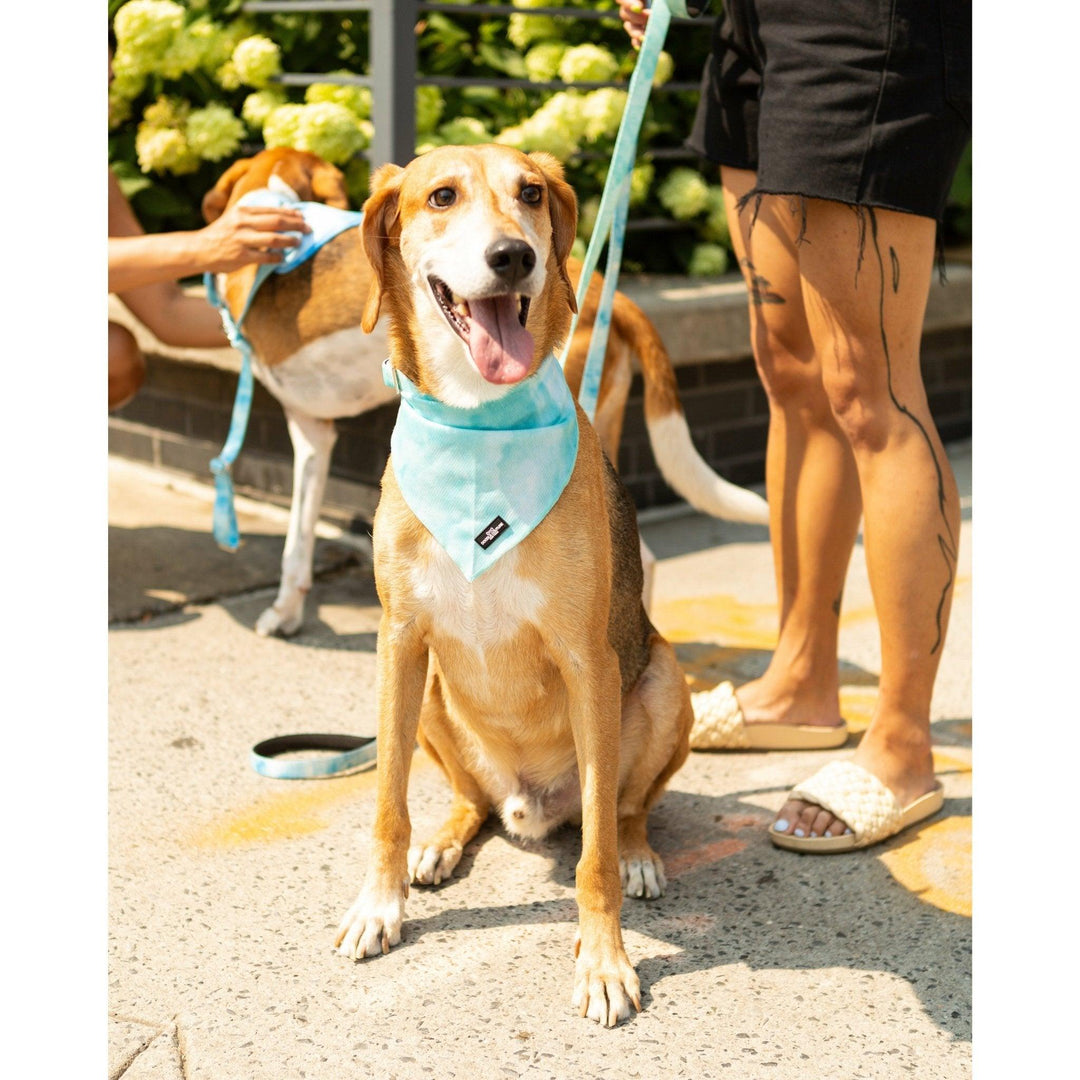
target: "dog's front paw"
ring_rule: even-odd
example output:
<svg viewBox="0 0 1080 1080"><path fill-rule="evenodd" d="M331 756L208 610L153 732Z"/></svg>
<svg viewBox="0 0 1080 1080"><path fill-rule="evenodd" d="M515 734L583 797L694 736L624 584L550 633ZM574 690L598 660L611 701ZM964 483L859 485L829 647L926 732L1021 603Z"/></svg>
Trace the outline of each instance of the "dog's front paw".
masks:
<svg viewBox="0 0 1080 1080"><path fill-rule="evenodd" d="M629 853L624 857L620 856L619 866L622 888L625 895L630 897L654 899L663 895L667 884L662 861L651 849L640 852Z"/></svg>
<svg viewBox="0 0 1080 1080"><path fill-rule="evenodd" d="M580 940L576 944L578 951L575 973L575 985L572 1003L581 1016L594 1020L608 1027L612 1027L641 1009L639 978L621 946L605 958L582 950Z"/></svg>
<svg viewBox="0 0 1080 1080"><path fill-rule="evenodd" d="M264 637L277 635L285 637L291 636L298 632L303 622L304 599L302 593L296 602L277 602L262 612L256 621L255 628L257 635Z"/></svg>
<svg viewBox="0 0 1080 1080"><path fill-rule="evenodd" d="M408 868L411 881L427 885L437 885L451 877L462 856L462 847L453 844L446 846L436 842L411 847L408 853Z"/></svg>
<svg viewBox="0 0 1080 1080"><path fill-rule="evenodd" d="M378 898L366 886L346 913L338 929L335 944L338 954L355 960L388 952L391 947L400 943L404 911L404 895L407 891L407 883L403 883L401 894Z"/></svg>

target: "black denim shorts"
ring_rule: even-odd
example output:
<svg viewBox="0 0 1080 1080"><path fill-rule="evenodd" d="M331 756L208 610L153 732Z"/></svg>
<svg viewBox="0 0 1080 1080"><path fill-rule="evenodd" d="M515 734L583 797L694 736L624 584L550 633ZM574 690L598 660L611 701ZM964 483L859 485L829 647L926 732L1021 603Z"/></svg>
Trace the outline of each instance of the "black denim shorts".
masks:
<svg viewBox="0 0 1080 1080"><path fill-rule="evenodd" d="M757 171L757 193L800 195L908 212L941 220L949 185L971 133L971 1L964 0L725 0L723 16L715 23L712 53L705 67L700 102L688 146L715 163Z"/></svg>

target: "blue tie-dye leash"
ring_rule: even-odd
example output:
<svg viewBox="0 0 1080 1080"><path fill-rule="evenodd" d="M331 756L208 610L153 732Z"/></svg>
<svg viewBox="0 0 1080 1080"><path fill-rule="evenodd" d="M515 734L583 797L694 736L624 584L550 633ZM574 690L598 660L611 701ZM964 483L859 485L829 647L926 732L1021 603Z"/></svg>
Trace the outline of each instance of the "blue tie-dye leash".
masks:
<svg viewBox="0 0 1080 1080"><path fill-rule="evenodd" d="M708 0L688 4L686 0L654 0L646 4L650 12L638 59L629 83L627 100L617 136L595 223L585 255L576 298L580 313L602 249L608 242L608 252L602 288L578 396L578 400L590 421L594 421L627 223L631 178L636 158L637 142L662 48L673 16L688 18L700 15L708 5ZM565 366L579 315L575 314L560 363Z"/></svg>
<svg viewBox="0 0 1080 1080"><path fill-rule="evenodd" d="M304 234L287 233L301 240L297 247L285 249L280 263L260 264L240 315L235 319L218 291L213 274L204 274L204 282L208 301L218 310L229 342L241 355L241 367L228 435L222 450L210 463L215 483L212 531L215 540L225 551L236 552L240 539L236 514L232 466L242 446L249 420L254 389L252 347L242 330L242 325L261 286L271 274L289 272L308 260L325 244L345 230L358 227L362 221L362 213L341 210L315 202L298 202L268 189L258 189L247 194L238 201L242 205L274 206L299 209L312 232Z"/></svg>

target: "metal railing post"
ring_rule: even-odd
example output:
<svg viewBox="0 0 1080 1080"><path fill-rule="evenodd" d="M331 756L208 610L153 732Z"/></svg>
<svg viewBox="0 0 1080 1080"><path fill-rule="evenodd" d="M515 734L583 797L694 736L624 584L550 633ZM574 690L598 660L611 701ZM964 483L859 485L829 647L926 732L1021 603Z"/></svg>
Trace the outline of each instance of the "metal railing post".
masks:
<svg viewBox="0 0 1080 1080"><path fill-rule="evenodd" d="M417 71L415 27L417 20L417 0L371 0L370 55L372 102L373 141L370 151L370 162L373 169L387 162L405 165L415 156L415 94Z"/></svg>

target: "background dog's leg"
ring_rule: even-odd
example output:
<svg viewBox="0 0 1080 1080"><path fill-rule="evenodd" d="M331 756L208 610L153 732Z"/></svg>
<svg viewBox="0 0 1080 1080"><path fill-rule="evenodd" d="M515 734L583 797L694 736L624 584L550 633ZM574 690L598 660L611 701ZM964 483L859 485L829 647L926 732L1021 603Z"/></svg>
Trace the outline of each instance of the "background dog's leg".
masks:
<svg viewBox="0 0 1080 1080"><path fill-rule="evenodd" d="M581 658L570 658L568 672L569 707L582 786L582 855L576 871L579 924L573 1003L582 1015L611 1027L630 1016L632 1008L640 1010L640 981L625 952L619 920L622 896L618 865L617 800L619 777L619 754L615 750L620 740L621 696L618 661L613 649L604 643L599 664L582 663Z"/></svg>
<svg viewBox="0 0 1080 1080"><path fill-rule="evenodd" d="M306 596L311 588L316 526L324 495L331 455L337 436L333 421L318 419L286 408L288 428L294 450L294 481L289 523L282 560L282 578L275 603L258 617L255 629L261 637L273 634L292 635L302 625Z"/></svg>
<svg viewBox="0 0 1080 1080"><path fill-rule="evenodd" d="M418 735L421 746L442 769L453 791L453 801L449 816L432 839L410 848L408 858L409 878L417 883L436 885L451 877L462 855L464 846L474 837L490 812L490 801L473 777L462 764L447 723L437 674L430 672Z"/></svg>
<svg viewBox="0 0 1080 1080"><path fill-rule="evenodd" d="M411 831L407 802L407 787L422 703L427 667L427 650L411 623L399 629L384 611L378 637L377 671L379 703L377 801L373 843L363 888L339 926L335 941L339 954L356 959L388 952L390 947L399 943L409 882L407 857Z"/></svg>

